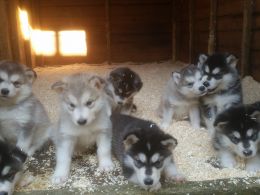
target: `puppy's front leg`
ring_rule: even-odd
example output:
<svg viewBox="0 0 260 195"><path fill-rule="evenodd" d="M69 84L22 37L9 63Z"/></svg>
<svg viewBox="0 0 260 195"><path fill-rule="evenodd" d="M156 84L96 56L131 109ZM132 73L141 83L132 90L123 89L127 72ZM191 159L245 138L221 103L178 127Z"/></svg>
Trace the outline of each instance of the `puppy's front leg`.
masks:
<svg viewBox="0 0 260 195"><path fill-rule="evenodd" d="M248 159L246 165L246 170L249 172L256 172L260 171L260 155L258 154L252 158Z"/></svg>
<svg viewBox="0 0 260 195"><path fill-rule="evenodd" d="M190 122L193 128L198 129L200 128L200 115L198 106L195 105L191 107L189 111L189 116Z"/></svg>
<svg viewBox="0 0 260 195"><path fill-rule="evenodd" d="M173 119L171 118L173 118L174 110L172 107L168 107L164 106L163 109L162 114L162 118L161 125L160 125L163 130L166 130L171 124Z"/></svg>
<svg viewBox="0 0 260 195"><path fill-rule="evenodd" d="M111 135L112 134L108 133L101 132L97 139L97 155L98 157L99 165L98 169L102 171L110 171L113 169L114 165L112 161L111 154Z"/></svg>
<svg viewBox="0 0 260 195"><path fill-rule="evenodd" d="M230 152L226 150L220 150L218 156L219 154L219 156L221 163L222 167L229 168L234 168L236 164L236 161L233 154Z"/></svg>
<svg viewBox="0 0 260 195"><path fill-rule="evenodd" d="M31 145L32 143L32 133L28 132L24 132L26 131L23 129L22 130L21 128L20 133L17 140L16 146L26 153L28 156L32 156L33 154L33 152L30 152Z"/></svg>
<svg viewBox="0 0 260 195"><path fill-rule="evenodd" d="M76 139L75 137L71 137L67 136L69 137L64 137L60 139L59 138L59 143L55 143L56 147L56 164L55 171L52 177L52 183L57 184L61 184L65 182L68 178L70 170L71 161L76 141Z"/></svg>
<svg viewBox="0 0 260 195"><path fill-rule="evenodd" d="M167 178L170 179L174 180L178 182L182 182L186 180L184 176L180 173L179 173L175 164L172 158L170 157L168 157L165 161L164 173Z"/></svg>

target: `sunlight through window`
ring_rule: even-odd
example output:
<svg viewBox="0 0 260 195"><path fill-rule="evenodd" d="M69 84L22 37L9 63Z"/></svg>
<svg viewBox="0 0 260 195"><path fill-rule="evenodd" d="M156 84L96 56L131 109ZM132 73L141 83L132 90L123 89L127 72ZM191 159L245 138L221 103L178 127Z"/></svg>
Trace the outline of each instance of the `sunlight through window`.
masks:
<svg viewBox="0 0 260 195"><path fill-rule="evenodd" d="M36 55L39 55L52 56L56 54L56 39L55 32L53 31L47 31L37 30L33 30L31 34L31 43Z"/></svg>
<svg viewBox="0 0 260 195"><path fill-rule="evenodd" d="M74 30L70 31L60 31L59 34L59 50L61 55L66 56L86 56L87 54L86 38L86 34L85 31L79 30Z"/></svg>
<svg viewBox="0 0 260 195"><path fill-rule="evenodd" d="M30 26L27 12L23 10L22 10L19 8L18 10L20 22L21 27L21 31L23 36L25 40L29 40L30 38L31 27Z"/></svg>

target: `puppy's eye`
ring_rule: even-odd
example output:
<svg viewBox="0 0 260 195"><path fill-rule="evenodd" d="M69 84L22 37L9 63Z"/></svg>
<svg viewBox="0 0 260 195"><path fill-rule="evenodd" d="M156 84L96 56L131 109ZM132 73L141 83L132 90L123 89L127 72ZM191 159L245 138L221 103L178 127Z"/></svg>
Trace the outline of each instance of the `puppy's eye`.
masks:
<svg viewBox="0 0 260 195"><path fill-rule="evenodd" d="M186 85L190 88L193 87L194 83L195 82L190 82Z"/></svg>
<svg viewBox="0 0 260 195"><path fill-rule="evenodd" d="M230 135L229 137L232 142L236 144L238 144L240 141L241 140L233 135Z"/></svg>
<svg viewBox="0 0 260 195"><path fill-rule="evenodd" d="M161 168L163 164L163 161L161 160L159 160L153 163L153 165L157 168Z"/></svg>
<svg viewBox="0 0 260 195"><path fill-rule="evenodd" d="M73 108L74 110L76 106L74 105L76 104L71 103L69 103L69 108L73 110Z"/></svg>
<svg viewBox="0 0 260 195"><path fill-rule="evenodd" d="M216 78L214 79L218 80L222 79L222 75L221 74L217 74L213 76Z"/></svg>
<svg viewBox="0 0 260 195"><path fill-rule="evenodd" d="M95 100L91 100L87 101L85 105L88 107L91 107L93 105L94 101Z"/></svg>
<svg viewBox="0 0 260 195"><path fill-rule="evenodd" d="M134 159L134 164L137 165L135 166L139 168L143 166L144 166L144 163L140 160L138 159Z"/></svg>
<svg viewBox="0 0 260 195"><path fill-rule="evenodd" d="M19 88L21 85L21 83L17 81L13 82L13 85L17 88Z"/></svg>
<svg viewBox="0 0 260 195"><path fill-rule="evenodd" d="M250 138L252 141L256 141L258 137L258 135L259 134L255 133L254 134L250 136Z"/></svg>

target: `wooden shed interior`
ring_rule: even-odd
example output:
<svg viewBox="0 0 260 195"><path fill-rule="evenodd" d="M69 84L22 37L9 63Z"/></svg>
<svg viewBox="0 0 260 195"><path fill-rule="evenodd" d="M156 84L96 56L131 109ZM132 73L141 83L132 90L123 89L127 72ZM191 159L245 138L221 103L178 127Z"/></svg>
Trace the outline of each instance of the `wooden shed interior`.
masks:
<svg viewBox="0 0 260 195"><path fill-rule="evenodd" d="M260 0L254 0L125 0L8 0L0 0L0 59L10 59L19 61L33 67L47 65L57 65L75 63L93 63L97 64L105 62L109 63L130 61L137 62L149 62L160 61L169 59L195 63L199 53L226 52L235 54L240 60L239 68L242 75L252 75L256 80L260 81Z"/></svg>

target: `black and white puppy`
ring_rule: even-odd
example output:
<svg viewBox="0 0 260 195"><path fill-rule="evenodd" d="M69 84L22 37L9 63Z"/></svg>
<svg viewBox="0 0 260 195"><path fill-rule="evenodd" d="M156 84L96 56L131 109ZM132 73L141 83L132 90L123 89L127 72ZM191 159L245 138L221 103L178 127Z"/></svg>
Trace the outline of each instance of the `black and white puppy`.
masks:
<svg viewBox="0 0 260 195"><path fill-rule="evenodd" d="M28 156L19 149L19 148L12 146L1 140L0 143L0 194L3 195L11 195L13 192L16 183L19 178L19 173L22 169L24 163L27 157Z"/></svg>
<svg viewBox="0 0 260 195"><path fill-rule="evenodd" d="M221 164L224 167L233 168L236 164L235 155L239 156L247 161L246 164L246 169L249 171L260 171L260 156L259 152L260 134L260 102L249 105L243 105L232 107L219 114L214 122L215 132L213 139L213 146L218 152Z"/></svg>
<svg viewBox="0 0 260 195"><path fill-rule="evenodd" d="M157 190L161 187L160 179L163 172L167 178L182 182L185 178L179 173L173 160L172 150L177 146L177 140L170 135L165 133L153 122L140 119L127 115L117 114L113 113L111 117L113 128L112 149L116 157L120 162L122 167L124 176L130 181L150 191Z"/></svg>
<svg viewBox="0 0 260 195"><path fill-rule="evenodd" d="M240 77L236 68L237 63L237 59L234 55L225 53L215 53L209 56L204 54L199 55L199 59L198 66L201 70L203 74L202 80L204 81L204 86L207 87L207 94L201 98L201 110L202 118L204 122L206 127L209 131L210 135L214 135L214 129L213 124L215 120L217 114L232 106L242 104L242 91Z"/></svg>
<svg viewBox="0 0 260 195"><path fill-rule="evenodd" d="M107 94L112 98L112 103L114 110L123 113L128 114L132 112L135 112L137 108L133 103L133 99L137 92L142 88L143 84L140 77L137 73L126 67L120 67L122 68L117 68L114 70L110 72L108 79L107 78L108 83L106 87Z"/></svg>

